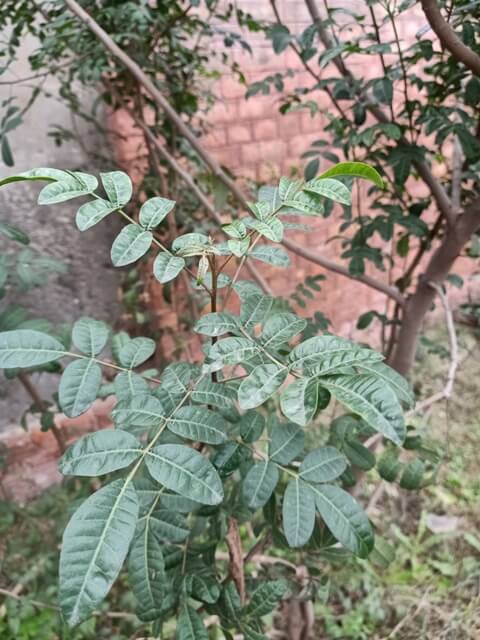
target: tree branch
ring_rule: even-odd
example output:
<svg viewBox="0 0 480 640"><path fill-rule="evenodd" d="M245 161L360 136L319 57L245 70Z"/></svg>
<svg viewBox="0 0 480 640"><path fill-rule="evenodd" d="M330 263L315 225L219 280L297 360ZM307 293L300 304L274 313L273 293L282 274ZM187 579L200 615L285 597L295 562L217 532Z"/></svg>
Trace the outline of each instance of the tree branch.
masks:
<svg viewBox="0 0 480 640"><path fill-rule="evenodd" d="M355 276L350 273L347 267L332 261L320 255L302 247L299 247L290 241L284 238L282 244L287 248L292 250L292 244L295 248L294 252L301 257L315 263L328 270L364 284L384 294L392 299L402 306L405 304L405 299L397 288L377 280L367 275L361 276Z"/></svg>
<svg viewBox="0 0 480 640"><path fill-rule="evenodd" d="M150 79L141 69L134 60L119 48L112 39L92 17L74 0L65 0L65 3L75 15L77 15L110 52L129 70L136 79L152 97L157 104L185 138L212 172L230 191L242 206L248 208L247 200L238 186L226 173L202 145ZM324 268L360 281L380 291L394 297L399 302L404 301L399 293L370 277L354 278L349 273L347 268L320 257L289 240L283 240L282 244L294 253Z"/></svg>
<svg viewBox="0 0 480 640"><path fill-rule="evenodd" d="M413 163L416 168L419 175L430 190L439 210L447 220L451 227L455 222L455 216L452 210L452 206L449 198L441 183L435 178L428 164L423 160L419 160L413 159ZM362 89L357 79L346 65L340 53L332 61L341 75L349 80L356 93L364 102L366 107L379 122L384 123L389 123L390 119L378 105L372 101L368 95ZM331 49L334 45L331 40L328 33L324 27L322 20L314 0L305 0L306 5L310 13L313 22L316 26L319 37L326 49ZM400 141L407 145L410 143L403 137Z"/></svg>
<svg viewBox="0 0 480 640"><path fill-rule="evenodd" d="M421 0L422 8L430 25L442 44L451 54L455 60L464 64L475 76L480 76L480 56L473 51L470 47L466 46L453 29L444 19L436 0Z"/></svg>

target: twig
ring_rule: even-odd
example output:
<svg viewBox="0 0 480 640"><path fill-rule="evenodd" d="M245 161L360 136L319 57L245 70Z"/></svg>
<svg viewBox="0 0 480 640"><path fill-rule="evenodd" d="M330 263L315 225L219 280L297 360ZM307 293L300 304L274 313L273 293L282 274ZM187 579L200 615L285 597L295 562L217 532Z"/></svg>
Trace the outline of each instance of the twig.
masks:
<svg viewBox="0 0 480 640"><path fill-rule="evenodd" d="M364 284L376 290L381 292L394 300L402 307L405 303L405 298L396 287L387 284L377 280L368 275L358 276L353 276L345 266L336 263L310 250L296 245L289 240L284 238L282 244L287 248L293 251L298 255L323 267L328 270Z"/></svg>
<svg viewBox="0 0 480 640"><path fill-rule="evenodd" d="M424 593L418 604L413 611L410 610L407 614L394 628L389 634L381 640L389 640L395 636L404 626L407 622L415 618L416 616L425 605L427 599L431 589L427 589Z"/></svg>
<svg viewBox="0 0 480 640"><path fill-rule="evenodd" d="M32 399L34 403L41 413L44 413L48 408L46 401L42 399L32 382L27 372L21 372L17 375L19 380ZM60 451L63 455L66 449L65 440L62 432L55 423L52 423L51 430L54 436Z"/></svg>
<svg viewBox="0 0 480 640"><path fill-rule="evenodd" d="M434 403L444 399L448 400L451 396L454 384L459 361L458 344L452 312L449 305L448 298L441 286L433 282L427 283L435 290L440 298L442 305L444 309L450 348L450 363L444 388L439 392L433 395L419 403L412 412L416 412L424 410Z"/></svg>

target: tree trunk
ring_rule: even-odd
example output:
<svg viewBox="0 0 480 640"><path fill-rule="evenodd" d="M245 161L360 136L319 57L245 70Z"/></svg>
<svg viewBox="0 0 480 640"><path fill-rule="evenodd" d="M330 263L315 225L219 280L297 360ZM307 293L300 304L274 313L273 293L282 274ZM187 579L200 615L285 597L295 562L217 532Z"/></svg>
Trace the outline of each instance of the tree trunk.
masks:
<svg viewBox="0 0 480 640"><path fill-rule="evenodd" d="M414 362L418 340L425 318L433 303L436 294L434 288L428 284L432 282L438 285L443 285L454 263L472 236L480 227L480 197L472 202L458 218L454 226L448 229L441 243L432 256L425 272L420 278L416 290L407 301L403 311L403 317L398 336L397 344L389 364L404 376L408 375Z"/></svg>

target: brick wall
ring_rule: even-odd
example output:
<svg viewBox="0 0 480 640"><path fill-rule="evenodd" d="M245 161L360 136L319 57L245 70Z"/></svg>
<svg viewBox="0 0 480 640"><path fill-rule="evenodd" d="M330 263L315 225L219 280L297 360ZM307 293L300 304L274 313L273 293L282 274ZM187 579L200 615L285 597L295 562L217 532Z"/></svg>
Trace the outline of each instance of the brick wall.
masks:
<svg viewBox="0 0 480 640"><path fill-rule="evenodd" d="M282 175L288 175L293 168L302 169L301 154L308 149L311 142L321 137L327 120L325 115L319 114L312 118L308 112L303 110L285 115L279 114L279 95L275 93L267 96L258 95L246 100L245 89L232 74L222 72L221 77L214 86L218 101L209 114L210 130L202 140L216 159L239 177L261 182L273 183ZM293 292L295 286L309 275L322 273L328 277L321 290L303 313L321 310L332 320L334 331L346 336L358 337L355 328L356 319L360 313L370 309L385 312L385 297L360 283L323 270L315 265L291 254L292 268L288 271L257 262L256 266L268 280L275 293L286 296ZM275 55L263 35L246 33L245 37L253 49L253 56L237 48L235 52L236 60L250 82L262 79L269 74L292 69L296 75L286 81L286 89L311 85L311 79L292 50L288 49L280 55ZM335 210L329 219L304 219L313 227L311 232L288 232L289 237L312 250L317 250L326 257L338 261L342 251L339 241L329 241L338 232L339 212ZM283 20L292 32L299 33L311 23L303 0L277 0L276 4ZM237 5L260 19L274 20L269 0L238 0ZM400 39L410 42L423 24L421 9L415 13L409 12L408 19L399 25ZM357 75L378 77L382 74L372 57L365 65L365 57L351 57L348 64ZM154 284L150 291L153 307L162 326L175 324L172 314L166 308ZM317 100L322 110L330 110L329 98L323 92L308 96ZM365 7L365 2L352 0L348 6L355 11ZM134 137L129 136L129 149L137 156L139 143L133 143ZM458 269L458 273L469 273L469 264L465 261ZM419 183L413 187L421 195L427 195ZM385 279L386 275L372 269L377 279ZM117 123L116 127L124 129L130 126ZM363 206L368 206L368 200L362 198ZM327 74L332 72L328 67L322 73Z"/></svg>

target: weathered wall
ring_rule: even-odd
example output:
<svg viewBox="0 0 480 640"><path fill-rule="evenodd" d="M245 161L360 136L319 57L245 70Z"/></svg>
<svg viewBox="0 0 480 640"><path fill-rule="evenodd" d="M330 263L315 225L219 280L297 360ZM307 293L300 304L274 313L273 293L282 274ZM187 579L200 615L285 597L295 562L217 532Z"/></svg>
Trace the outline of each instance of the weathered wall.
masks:
<svg viewBox="0 0 480 640"><path fill-rule="evenodd" d="M109 256L109 249L117 227L114 218L81 235L74 225L74 216L79 204L75 201L49 207L37 207L36 198L40 187L38 183L15 183L0 190L0 218L24 229L31 236L31 247L64 262L69 269L65 275L51 278L48 288L35 290L16 301L28 307L34 315L45 317L56 323L69 322L83 315L90 315L96 318L113 321L119 310L116 300L120 272L112 267ZM40 97L25 117L25 123L9 136L15 159L15 165L12 169L0 164L0 177L35 167L48 166L62 168L92 168L88 162L85 151L74 140L57 147L47 133L50 126L56 124L69 128L71 124L70 114L61 104L52 99ZM16 381L6 383L0 373L0 429L18 420L27 403L26 394ZM31 75L27 62L27 57L34 44L31 40L22 52L22 58L10 69L9 78L20 78ZM93 139L79 122L82 143L87 147L95 145L97 152L104 141L98 139L98 132ZM0 252L11 251L14 245L0 236ZM16 88L16 92L26 103L29 93ZM9 96L9 89L3 85L0 89L1 99ZM38 382L41 388L48 384L47 376L40 376ZM47 82L44 86L45 91L55 87ZM90 101L89 96L83 96L85 106ZM5 303L0 300L0 311ZM7 73L1 79L7 79Z"/></svg>

